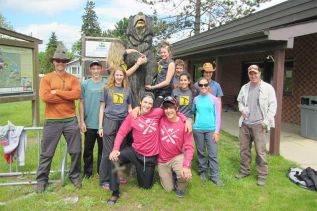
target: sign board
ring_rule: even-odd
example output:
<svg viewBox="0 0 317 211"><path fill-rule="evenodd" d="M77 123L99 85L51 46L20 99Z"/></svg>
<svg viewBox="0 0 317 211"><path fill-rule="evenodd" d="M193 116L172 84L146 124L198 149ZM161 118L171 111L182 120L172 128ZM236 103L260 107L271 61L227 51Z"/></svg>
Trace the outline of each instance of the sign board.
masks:
<svg viewBox="0 0 317 211"><path fill-rule="evenodd" d="M102 58L107 57L109 48L111 43L110 41L106 41L92 40L86 40L85 43L85 57L89 57Z"/></svg>
<svg viewBox="0 0 317 211"><path fill-rule="evenodd" d="M32 49L17 47L10 46L0 45L0 95L7 95L33 92L33 58Z"/></svg>

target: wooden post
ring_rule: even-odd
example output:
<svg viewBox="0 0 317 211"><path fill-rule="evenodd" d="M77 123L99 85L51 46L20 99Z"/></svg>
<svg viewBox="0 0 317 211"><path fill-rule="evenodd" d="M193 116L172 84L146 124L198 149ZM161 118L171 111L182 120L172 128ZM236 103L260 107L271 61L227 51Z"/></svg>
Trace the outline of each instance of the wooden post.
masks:
<svg viewBox="0 0 317 211"><path fill-rule="evenodd" d="M220 85L221 83L221 77L222 73L221 75L222 71L221 62L221 58L217 57L216 58L216 66L215 77L215 81L217 81Z"/></svg>
<svg viewBox="0 0 317 211"><path fill-rule="evenodd" d="M273 81L273 85L275 89L277 100L277 111L275 117L275 128L272 128L270 136L270 140L269 153L276 155L279 155L280 145L281 119L282 121L282 106L283 92L284 72L285 54L285 50L283 49L279 49L274 52L274 61L275 59L274 66Z"/></svg>
<svg viewBox="0 0 317 211"><path fill-rule="evenodd" d="M33 86L34 98L32 101L32 126L39 126L40 124L40 112L39 93L39 72L38 53L38 43L34 42L33 55Z"/></svg>

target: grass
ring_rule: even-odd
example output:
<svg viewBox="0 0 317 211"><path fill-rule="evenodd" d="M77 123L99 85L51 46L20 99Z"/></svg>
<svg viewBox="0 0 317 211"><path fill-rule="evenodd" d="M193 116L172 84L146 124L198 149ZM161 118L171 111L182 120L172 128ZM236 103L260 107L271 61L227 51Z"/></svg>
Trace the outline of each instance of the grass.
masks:
<svg viewBox="0 0 317 211"><path fill-rule="evenodd" d="M135 178L129 178L129 183L121 187L121 198L113 208L119 210L316 210L317 204L317 193L312 191L306 190L290 182L286 175L288 168L297 165L279 156L268 156L269 168L269 175L267 179L267 185L259 188L256 184L256 173L254 159L252 165L252 176L242 180L237 180L233 177L239 170L239 142L237 138L222 131L222 136L219 145L220 176L225 185L225 189L220 189L211 184L210 182L202 183L197 174L197 159L195 156L192 168L193 178L188 187L186 195L184 199L180 199L176 197L174 192L168 193L164 192L158 181L158 176L156 173L156 182L151 190L143 190L138 188ZM35 194L33 186L0 187L0 202L7 202L6 205L0 205L0 210L106 210L108 208L105 202L110 196L110 192L103 191L98 185L98 178L96 175L90 179L84 179L82 188L78 190L67 180L64 187L57 183L50 185L44 194ZM31 154L31 161L25 169L36 167L37 156L34 149L38 146L34 143L28 145L28 153ZM7 116L3 109L5 104L0 104L0 116ZM19 111L26 106L22 103L22 105L15 107L14 111ZM16 117L22 117L16 112L10 111L11 114ZM58 156L55 156L57 160L53 167L58 167ZM3 173L3 164L1 164L0 169ZM53 176L58 179L58 174ZM16 120L22 122L27 120ZM3 124L1 117L0 124Z"/></svg>

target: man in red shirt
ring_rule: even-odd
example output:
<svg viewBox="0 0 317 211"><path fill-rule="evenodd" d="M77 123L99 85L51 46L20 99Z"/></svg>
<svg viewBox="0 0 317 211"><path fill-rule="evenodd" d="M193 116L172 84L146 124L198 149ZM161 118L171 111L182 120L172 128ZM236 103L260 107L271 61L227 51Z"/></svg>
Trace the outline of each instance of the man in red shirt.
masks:
<svg viewBox="0 0 317 211"><path fill-rule="evenodd" d="M160 178L160 181L164 189L169 192L176 189L176 195L179 197L185 197L185 190L187 182L192 178L191 169L191 162L193 158L194 150L192 136L192 134L188 132L185 132L185 124L180 118L177 113L178 103L176 99L170 96L164 98L162 105L164 110L165 116L161 119L159 127L160 130L159 135L159 143L160 149L158 159L158 170ZM173 173L176 174L176 182L173 174Z"/></svg>

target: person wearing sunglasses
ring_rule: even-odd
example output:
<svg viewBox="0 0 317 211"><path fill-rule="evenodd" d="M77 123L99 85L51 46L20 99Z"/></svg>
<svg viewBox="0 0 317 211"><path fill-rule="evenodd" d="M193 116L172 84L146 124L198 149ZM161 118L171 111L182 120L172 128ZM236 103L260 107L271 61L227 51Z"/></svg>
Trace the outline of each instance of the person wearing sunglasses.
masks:
<svg viewBox="0 0 317 211"><path fill-rule="evenodd" d="M53 71L45 75L41 80L39 94L45 105L45 121L43 130L42 145L41 152L37 174L37 192L39 193L44 192L48 184L48 178L50 171L51 163L58 143L62 134L64 135L67 143L67 149L71 157L71 163L69 171L69 178L76 188L80 188L81 186L80 174L81 170L81 136L75 110L75 100L80 99L80 83L76 77L70 74L65 71L66 65L70 60L67 57L64 47L60 43L57 48L52 58L54 69Z"/></svg>
<svg viewBox="0 0 317 211"><path fill-rule="evenodd" d="M196 146L197 150L198 164L198 169L200 177L203 182L207 181L208 177L208 164L209 162L210 179L212 183L219 187L224 187L224 185L219 178L218 153L218 143L220 136L221 113L220 109L219 100L215 96L210 93L209 81L205 78L198 79L199 95L194 98L193 107L192 111L195 115L195 121L193 127L193 133ZM208 161L206 158L206 150L207 148L207 153Z"/></svg>
<svg viewBox="0 0 317 211"><path fill-rule="evenodd" d="M219 99L219 103L221 106L221 97L223 96L223 92L219 83L213 80L212 79L213 73L216 71L211 63L204 63L203 66L202 70L201 68L202 77L203 77L207 79L211 90L210 91L213 95ZM200 89L198 85L198 83L197 81L194 85L195 88L197 92L196 91L197 95L200 91Z"/></svg>

